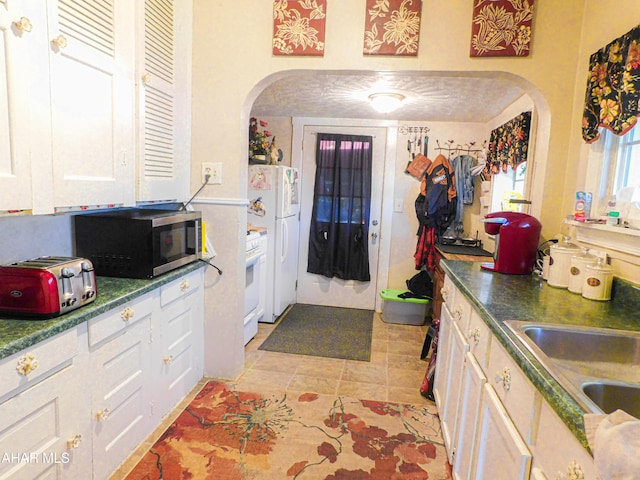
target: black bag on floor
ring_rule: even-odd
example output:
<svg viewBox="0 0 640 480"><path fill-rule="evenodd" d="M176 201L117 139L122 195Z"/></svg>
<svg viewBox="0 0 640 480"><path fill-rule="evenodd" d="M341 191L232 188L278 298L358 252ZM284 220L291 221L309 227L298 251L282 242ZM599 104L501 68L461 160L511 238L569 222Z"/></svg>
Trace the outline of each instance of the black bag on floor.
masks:
<svg viewBox="0 0 640 480"><path fill-rule="evenodd" d="M423 270L414 275L411 279L406 281L409 292L398 295L399 298L413 298L432 299L433 293L433 283L431 277L427 271Z"/></svg>

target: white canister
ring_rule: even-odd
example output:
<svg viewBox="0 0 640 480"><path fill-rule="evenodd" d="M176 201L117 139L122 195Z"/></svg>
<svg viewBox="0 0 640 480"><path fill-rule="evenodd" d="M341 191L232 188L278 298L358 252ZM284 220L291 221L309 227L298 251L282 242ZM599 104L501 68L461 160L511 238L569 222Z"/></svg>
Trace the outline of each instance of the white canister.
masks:
<svg viewBox="0 0 640 480"><path fill-rule="evenodd" d="M568 285L568 289L570 292L579 294L582 293L582 287L584 280L587 265L595 265L597 262L597 257L589 253L587 248L583 248L581 253L572 256L570 262L570 267Z"/></svg>
<svg viewBox="0 0 640 480"><path fill-rule="evenodd" d="M613 269L602 261L602 259L598 259L596 265L587 265L585 268L586 272L582 288L582 296L589 299L603 301L611 300L611 291L613 279Z"/></svg>
<svg viewBox="0 0 640 480"><path fill-rule="evenodd" d="M549 266L547 277L547 283L551 286L561 288L568 288L569 280L572 256L580 253L580 248L576 245L569 242L570 238L565 236L562 241L555 244L550 247Z"/></svg>

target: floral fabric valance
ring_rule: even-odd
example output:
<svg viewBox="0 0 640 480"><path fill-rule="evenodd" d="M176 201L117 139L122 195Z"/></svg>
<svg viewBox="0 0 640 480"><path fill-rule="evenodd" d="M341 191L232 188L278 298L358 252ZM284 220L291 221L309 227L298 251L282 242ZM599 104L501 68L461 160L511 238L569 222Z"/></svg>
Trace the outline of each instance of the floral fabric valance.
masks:
<svg viewBox="0 0 640 480"><path fill-rule="evenodd" d="M507 172L509 166L515 169L520 164L527 161L531 121L531 112L523 112L491 132L489 145L487 155L487 160L483 174L487 176L501 172Z"/></svg>
<svg viewBox="0 0 640 480"><path fill-rule="evenodd" d="M626 34L610 43L590 56L589 70L582 127L582 134L585 141L591 143L599 138L598 128L603 126L618 135L622 135L629 131L636 123L640 110L639 104L640 96L640 24Z"/></svg>

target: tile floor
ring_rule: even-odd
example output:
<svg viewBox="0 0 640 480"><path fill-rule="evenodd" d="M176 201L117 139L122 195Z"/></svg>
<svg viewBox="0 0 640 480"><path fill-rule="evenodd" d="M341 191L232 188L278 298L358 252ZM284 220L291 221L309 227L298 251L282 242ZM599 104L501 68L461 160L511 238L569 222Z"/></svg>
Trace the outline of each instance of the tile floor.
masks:
<svg viewBox="0 0 640 480"><path fill-rule="evenodd" d="M374 317L371 360L367 362L288 354L258 350L262 343L276 326L260 323L257 336L245 346L245 368L235 382L238 389L259 388L261 392L273 391L280 392L284 389L289 394L308 392L346 396L361 399L406 403L423 406L436 413L435 404L421 396L419 390L428 365L428 359L421 360L420 356L428 327L384 323L377 312ZM149 437L112 476L110 480L119 480L125 477L161 435L184 409L210 378L204 378L200 382Z"/></svg>
<svg viewBox="0 0 640 480"><path fill-rule="evenodd" d="M367 362L288 354L259 350L258 347L276 326L268 324L259 324L258 334L245 348L245 370L236 382L240 388L250 388L254 386L268 387L272 386L292 392L312 391L317 393L347 396L356 398L426 405L430 403L420 395L419 389L428 365L428 361L419 359L428 327L384 323L377 312L374 317L371 361Z"/></svg>

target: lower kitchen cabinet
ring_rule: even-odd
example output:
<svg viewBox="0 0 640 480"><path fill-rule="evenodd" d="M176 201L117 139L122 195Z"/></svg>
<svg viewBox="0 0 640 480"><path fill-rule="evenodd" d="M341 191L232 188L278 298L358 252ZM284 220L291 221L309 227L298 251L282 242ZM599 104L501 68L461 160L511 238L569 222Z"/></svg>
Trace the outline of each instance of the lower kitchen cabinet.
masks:
<svg viewBox="0 0 640 480"><path fill-rule="evenodd" d="M107 479L201 379L203 371L203 272L200 268L129 302L0 361L0 456L0 480L60 479Z"/></svg>
<svg viewBox="0 0 640 480"><path fill-rule="evenodd" d="M36 478L59 479L91 478L92 459L90 421L87 415L77 414L86 411L89 400L89 392L80 381L86 374L85 365L79 355L78 345L86 340L86 325L80 325L57 335L2 360L0 366L0 479L32 479Z"/></svg>
<svg viewBox="0 0 640 480"><path fill-rule="evenodd" d="M450 354L448 355L447 382L447 388L446 399L440 412L441 427L445 444L448 448L448 455L450 463L453 463L455 435L457 429L459 418L459 408L463 378L463 371L466 352L469 350L469 345L460 330L456 322L453 322L450 331Z"/></svg>
<svg viewBox="0 0 640 480"><path fill-rule="evenodd" d="M588 480L597 479L593 458L580 444L559 417L546 402L542 402L539 414L539 421L537 431L533 441L532 449L534 454L533 467L538 476L533 480Z"/></svg>
<svg viewBox="0 0 640 480"><path fill-rule="evenodd" d="M155 410L164 415L171 411L184 396L203 377L203 334L203 315L204 303L203 278L201 272L196 272L178 281L164 286L160 290L161 315L160 338L153 345L159 347L153 356L154 369L158 375L155 384L156 394L152 400Z"/></svg>
<svg viewBox="0 0 640 480"><path fill-rule="evenodd" d="M93 471L102 473L93 478L103 478L118 467L122 462L152 431L154 424L149 405L151 346L150 342L151 322L151 313L103 344L90 353L90 371L93 375L91 417L93 437ZM123 322L118 313L105 316L102 321L113 320Z"/></svg>
<svg viewBox="0 0 640 480"><path fill-rule="evenodd" d="M452 465L453 480L466 480L471 478L471 471L473 464L473 456L475 449L477 428L478 424L477 420L480 416L480 402L482 398L482 393L487 379L475 356L467 351L466 355L460 404L458 425Z"/></svg>
<svg viewBox="0 0 640 480"><path fill-rule="evenodd" d="M445 276L443 291L444 302L441 311L440 340L438 344L436 372L434 382L434 395L440 416L444 441L452 467L453 480L483 479L512 480L595 480L593 459L536 389L474 308L467 310L469 303L461 292Z"/></svg>
<svg viewBox="0 0 640 480"><path fill-rule="evenodd" d="M529 479L532 455L516 428L493 387L486 383L483 388L479 417L480 421L476 435L476 453L474 457L473 479L479 480L491 478L493 480L525 480Z"/></svg>

